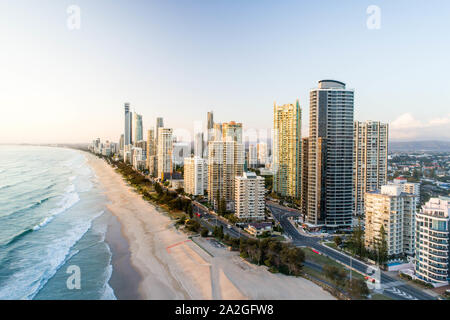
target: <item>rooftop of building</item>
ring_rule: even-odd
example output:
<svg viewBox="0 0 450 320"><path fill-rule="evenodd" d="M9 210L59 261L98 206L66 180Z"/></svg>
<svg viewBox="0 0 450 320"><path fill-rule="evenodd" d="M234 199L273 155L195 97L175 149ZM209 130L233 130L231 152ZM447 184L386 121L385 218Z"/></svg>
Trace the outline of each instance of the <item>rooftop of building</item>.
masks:
<svg viewBox="0 0 450 320"><path fill-rule="evenodd" d="M255 223L249 223L248 226L251 227L255 228L256 229L264 229L268 227L272 227L272 223L270 222L257 222L259 223L253 222Z"/></svg>
<svg viewBox="0 0 450 320"><path fill-rule="evenodd" d="M339 81L335 80L325 79L326 80L321 80L317 83L319 83L319 89L327 89L336 88L345 89L346 85L344 82Z"/></svg>

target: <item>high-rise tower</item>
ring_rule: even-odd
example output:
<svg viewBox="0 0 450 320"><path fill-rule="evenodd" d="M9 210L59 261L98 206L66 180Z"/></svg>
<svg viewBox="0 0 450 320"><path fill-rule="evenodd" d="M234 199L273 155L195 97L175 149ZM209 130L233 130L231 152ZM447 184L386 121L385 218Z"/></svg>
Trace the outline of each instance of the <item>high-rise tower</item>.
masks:
<svg viewBox="0 0 450 320"><path fill-rule="evenodd" d="M132 144L132 112L130 112L130 105L129 103L125 103L125 117L124 136L124 145L127 146Z"/></svg>
<svg viewBox="0 0 450 320"><path fill-rule="evenodd" d="M381 186L387 184L387 166L388 144L388 124L375 121L359 122L355 120L354 127L354 157L353 172L354 170L353 205L354 215L359 216L364 215L364 193L373 191L380 190Z"/></svg>
<svg viewBox="0 0 450 320"><path fill-rule="evenodd" d="M301 188L300 184L301 174L300 166L301 156L301 111L298 99L295 104L289 104L278 106L274 103L274 124L273 141L274 145L273 152L274 177L273 184L273 191L283 196L287 196L299 199Z"/></svg>
<svg viewBox="0 0 450 320"><path fill-rule="evenodd" d="M134 131L132 139L132 143L135 144L138 142L143 140L143 132L142 115L138 114L135 112L133 115L133 127Z"/></svg>
<svg viewBox="0 0 450 320"><path fill-rule="evenodd" d="M321 80L317 89L310 90L310 116L308 165L308 187L307 222L317 225L324 225L329 228L351 227L353 206L352 196L353 182L353 129L354 107L354 91L346 89L345 83L333 80Z"/></svg>

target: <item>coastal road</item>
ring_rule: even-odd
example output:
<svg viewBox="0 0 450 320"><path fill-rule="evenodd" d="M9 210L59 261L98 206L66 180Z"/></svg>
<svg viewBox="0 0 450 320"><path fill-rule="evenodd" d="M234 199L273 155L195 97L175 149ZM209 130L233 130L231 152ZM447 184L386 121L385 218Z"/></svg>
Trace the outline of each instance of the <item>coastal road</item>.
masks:
<svg viewBox="0 0 450 320"><path fill-rule="evenodd" d="M209 212L204 206L197 203L193 201L193 208L194 214L198 213L202 216L198 219L200 219L200 223L206 227L208 226L204 223L207 221L210 225L221 227L222 225L224 233L229 235L229 236L234 238L238 238L242 237L249 238L246 234L242 232L237 228L225 222L220 218L215 215L209 213Z"/></svg>
<svg viewBox="0 0 450 320"><path fill-rule="evenodd" d="M301 234L290 222L287 218L294 216L299 216L299 214L275 204L267 203L266 206L272 213L274 217L281 225L285 233L292 239L292 243L296 246L303 247L310 247L343 264L354 269L364 274L367 274L368 265L345 254L339 252L321 244L321 238L313 237L309 237ZM385 272L381 271L380 281L381 285L381 289L375 289L375 291L381 292L385 295L392 298L402 300L432 300L436 299L421 290L406 284L402 281L399 281L389 276Z"/></svg>

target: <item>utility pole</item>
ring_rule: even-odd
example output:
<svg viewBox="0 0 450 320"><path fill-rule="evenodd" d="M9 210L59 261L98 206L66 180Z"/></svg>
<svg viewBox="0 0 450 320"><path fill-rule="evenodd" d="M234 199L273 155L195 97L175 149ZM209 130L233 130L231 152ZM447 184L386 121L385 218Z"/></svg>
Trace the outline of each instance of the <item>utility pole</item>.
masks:
<svg viewBox="0 0 450 320"><path fill-rule="evenodd" d="M350 255L350 283L352 280L352 258Z"/></svg>

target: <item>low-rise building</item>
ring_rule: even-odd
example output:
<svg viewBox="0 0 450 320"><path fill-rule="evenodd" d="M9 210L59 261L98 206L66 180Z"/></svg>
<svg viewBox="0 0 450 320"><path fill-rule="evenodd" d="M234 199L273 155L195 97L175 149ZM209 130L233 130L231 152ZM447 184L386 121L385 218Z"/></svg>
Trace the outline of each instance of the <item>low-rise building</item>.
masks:
<svg viewBox="0 0 450 320"><path fill-rule="evenodd" d="M273 229L272 227L272 223L268 222L262 223L251 223L245 228L243 229L246 231L250 234L254 236L259 236L266 232L270 232L271 233Z"/></svg>

